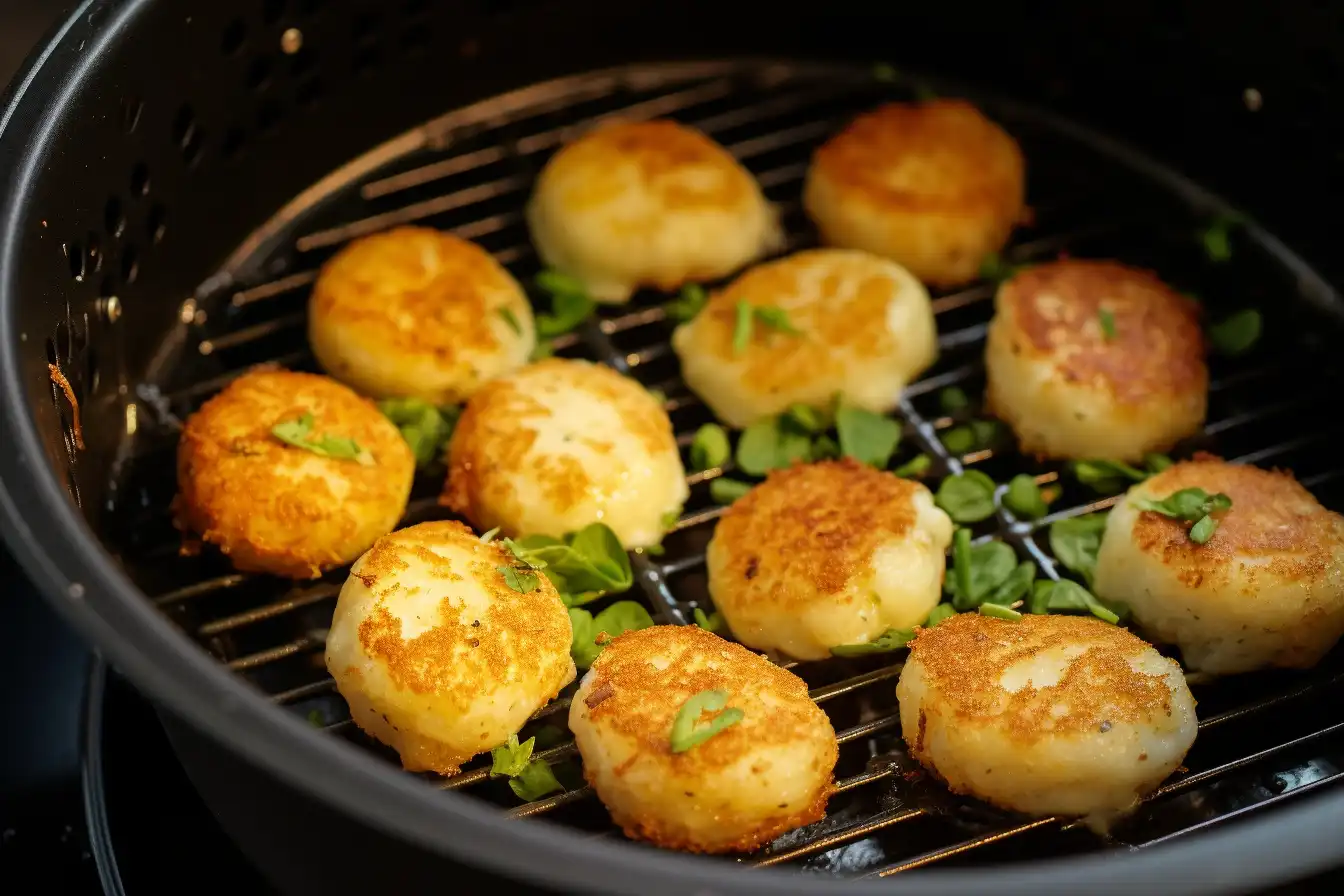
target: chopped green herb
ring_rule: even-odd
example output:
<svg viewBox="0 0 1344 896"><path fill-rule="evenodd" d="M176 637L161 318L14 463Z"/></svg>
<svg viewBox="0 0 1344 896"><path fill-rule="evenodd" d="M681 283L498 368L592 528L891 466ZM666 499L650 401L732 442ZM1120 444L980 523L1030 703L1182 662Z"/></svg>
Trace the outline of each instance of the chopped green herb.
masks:
<svg viewBox="0 0 1344 896"><path fill-rule="evenodd" d="M841 405L836 412L836 426L841 454L882 469L887 466L901 438L901 425L890 418L858 408Z"/></svg>
<svg viewBox="0 0 1344 896"><path fill-rule="evenodd" d="M587 295L587 290L583 282L573 276L554 270L549 269L539 272L533 280L538 288L551 295L568 294L574 294Z"/></svg>
<svg viewBox="0 0 1344 896"><path fill-rule="evenodd" d="M713 633L717 633L722 630L725 624L722 614L716 611L707 616L702 609L697 607L693 611L693 618L696 625L702 629Z"/></svg>
<svg viewBox="0 0 1344 896"><path fill-rule="evenodd" d="M945 582L945 589L951 598L954 608L960 611L969 610L988 599L1010 580L1020 566L1011 547L1001 542L992 541L972 546L969 530L962 528L954 533L952 574Z"/></svg>
<svg viewBox="0 0 1344 896"><path fill-rule="evenodd" d="M932 460L926 455L920 454L903 464L897 467L893 472L896 476L912 478L921 476L928 471L932 464Z"/></svg>
<svg viewBox="0 0 1344 896"><path fill-rule="evenodd" d="M522 335L523 331L522 326L512 310L506 307L501 307L496 310L499 315L509 327L516 335Z"/></svg>
<svg viewBox="0 0 1344 896"><path fill-rule="evenodd" d="M529 361L535 362L554 356L554 347L550 340L546 339L538 339L533 348L529 356Z"/></svg>
<svg viewBox="0 0 1344 896"><path fill-rule="evenodd" d="M822 434L812 441L810 456L813 461L837 458L841 456L841 449L837 442L828 435Z"/></svg>
<svg viewBox="0 0 1344 896"><path fill-rule="evenodd" d="M652 544L636 549L637 552L646 554L650 556L663 556L666 552L666 548L660 544Z"/></svg>
<svg viewBox="0 0 1344 896"><path fill-rule="evenodd" d="M993 516L995 509L995 484L988 476L978 470L967 470L963 474L945 477L937 492L936 503L955 521L961 523L977 522Z"/></svg>
<svg viewBox="0 0 1344 896"><path fill-rule="evenodd" d="M1159 473L1172 466L1173 462L1171 458L1165 455L1156 453L1145 454L1144 463L1145 468L1152 474Z"/></svg>
<svg viewBox="0 0 1344 896"><path fill-rule="evenodd" d="M596 305L581 282L575 278L555 271L543 271L536 276L536 285L551 296L551 312L537 315L535 321L538 335L547 339L572 331L590 317L596 309Z"/></svg>
<svg viewBox="0 0 1344 896"><path fill-rule="evenodd" d="M785 413L785 420L805 432L814 434L821 432L827 428L829 424L822 413L810 406L802 404L793 404Z"/></svg>
<svg viewBox="0 0 1344 896"><path fill-rule="evenodd" d="M271 432L276 438L285 443L308 451L320 456L341 460L353 460L364 466L371 466L374 462L372 455L360 447L354 439L325 434L313 435L314 417L310 411L295 420L278 423L272 427Z"/></svg>
<svg viewBox="0 0 1344 896"><path fill-rule="evenodd" d="M612 530L603 523L594 523L561 539L540 535L529 535L517 540L515 544L527 564L542 568L568 605L575 606L608 594L625 592L634 582L628 556Z"/></svg>
<svg viewBox="0 0 1344 896"><path fill-rule="evenodd" d="M923 102L932 100L938 97L937 92L929 85L921 81L917 81L911 86L916 100Z"/></svg>
<svg viewBox="0 0 1344 896"><path fill-rule="evenodd" d="M988 603L1010 606L1019 600L1023 599L1031 590L1035 579L1036 569L1034 563L1023 561L1003 580L984 601Z"/></svg>
<svg viewBox="0 0 1344 896"><path fill-rule="evenodd" d="M755 306L753 310L757 321L765 326L789 335L798 336L802 335L801 331L795 328L790 322L786 312L782 309L774 306Z"/></svg>
<svg viewBox="0 0 1344 896"><path fill-rule="evenodd" d="M751 339L754 318L751 303L739 301L735 307L735 323L733 337L733 355L739 355L745 350Z"/></svg>
<svg viewBox="0 0 1344 896"><path fill-rule="evenodd" d="M1053 612L1087 612L1111 624L1118 624L1121 616L1097 598L1088 589L1070 580L1062 579L1058 581L1043 580L1036 582L1028 606L1030 612L1037 615Z"/></svg>
<svg viewBox="0 0 1344 896"><path fill-rule="evenodd" d="M874 80L883 83L894 83L899 80L900 75L897 69L888 63L883 62L879 62L872 65L871 74Z"/></svg>
<svg viewBox="0 0 1344 896"><path fill-rule="evenodd" d="M1249 350L1259 339L1262 328L1262 318L1258 311L1250 309L1235 313L1210 327L1208 331L1210 342L1219 353L1228 356L1238 356Z"/></svg>
<svg viewBox="0 0 1344 896"><path fill-rule="evenodd" d="M1213 535L1218 527L1218 521L1211 516L1205 515L1194 524L1191 528L1189 534L1191 541L1201 545L1205 544Z"/></svg>
<svg viewBox="0 0 1344 896"><path fill-rule="evenodd" d="M865 643L838 645L831 648L832 655L844 657L850 657L881 653L887 653L902 649L916 636L912 630L888 629L872 641Z"/></svg>
<svg viewBox="0 0 1344 896"><path fill-rule="evenodd" d="M1049 531L1049 544L1056 559L1067 568L1081 575L1090 584L1094 574L1099 549L1107 518L1105 513L1095 513L1082 516L1059 520L1051 524Z"/></svg>
<svg viewBox="0 0 1344 896"><path fill-rule="evenodd" d="M504 776L513 777L520 774L530 761L535 745L535 736L520 743L517 734L511 734L506 743L491 750L492 765L490 771L491 777Z"/></svg>
<svg viewBox="0 0 1344 896"><path fill-rule="evenodd" d="M812 442L809 436L793 427L781 425L781 419L776 416L756 421L744 430L738 442L736 452L736 464L749 475L761 476L773 469L786 467L798 460L806 461L810 458Z"/></svg>
<svg viewBox="0 0 1344 896"><path fill-rule="evenodd" d="M745 714L740 708L726 706L728 698L727 692L722 690L705 690L689 698L681 708L673 722L670 739L671 750L675 753L685 752L703 743L729 727L741 721ZM709 721L702 724L699 717L706 713L715 714Z"/></svg>
<svg viewBox="0 0 1344 896"><path fill-rule="evenodd" d="M1022 618L1022 614L1005 606L993 603L983 603L977 608L980 614L1008 621L1020 621Z"/></svg>
<svg viewBox="0 0 1344 896"><path fill-rule="evenodd" d="M610 640L628 631L633 631L651 627L654 623L646 609L635 601L617 601L594 616L586 610L575 607L568 608L572 631L571 653L577 667L585 669L589 668ZM602 644L596 640L602 636Z"/></svg>
<svg viewBox="0 0 1344 896"><path fill-rule="evenodd" d="M673 530L677 526L684 508L679 507L663 514L660 518L660 523L663 531L666 532Z"/></svg>
<svg viewBox="0 0 1344 896"><path fill-rule="evenodd" d="M728 478L719 477L710 482L710 494L713 501L721 505L730 505L748 493L752 487L750 483Z"/></svg>
<svg viewBox="0 0 1344 896"><path fill-rule="evenodd" d="M500 527L497 526L487 531L480 536L480 542L487 544L491 543L500 531Z"/></svg>
<svg viewBox="0 0 1344 896"><path fill-rule="evenodd" d="M998 283L1008 280L1017 274L1025 266L1010 264L997 253L992 253L985 257L981 264L979 273L982 278Z"/></svg>
<svg viewBox="0 0 1344 896"><path fill-rule="evenodd" d="M1141 482L1150 475L1148 471L1139 469L1122 462L1098 459L1075 461L1071 466L1074 477L1082 484L1103 493L1120 491L1127 487L1127 482Z"/></svg>
<svg viewBox="0 0 1344 896"><path fill-rule="evenodd" d="M1117 338L1117 331L1114 316L1112 312L1102 307L1098 313L1099 323L1105 340L1111 341Z"/></svg>
<svg viewBox="0 0 1344 896"><path fill-rule="evenodd" d="M970 400L965 391L958 387L952 386L940 390L939 397L940 408L944 414L954 414L969 407Z"/></svg>
<svg viewBox="0 0 1344 896"><path fill-rule="evenodd" d="M322 713L319 709L312 709L307 713L306 718L310 725L317 728L321 728L325 725Z"/></svg>
<svg viewBox="0 0 1344 896"><path fill-rule="evenodd" d="M1245 222L1245 217L1235 212L1219 213L1201 233L1200 237L1207 257L1212 261L1219 263L1228 261L1232 257L1231 231Z"/></svg>
<svg viewBox="0 0 1344 896"><path fill-rule="evenodd" d="M1172 519L1195 522L1209 514L1230 509L1232 502L1229 496L1223 493L1210 494L1198 487L1179 490L1160 500L1139 498L1133 505L1139 510L1154 512Z"/></svg>
<svg viewBox="0 0 1344 896"><path fill-rule="evenodd" d="M513 590L525 594L536 590L540 584L538 575L528 569L514 566L501 566L496 569L503 575L506 585Z"/></svg>
<svg viewBox="0 0 1344 896"><path fill-rule="evenodd" d="M533 760L515 777L510 778L509 786L518 798L528 802L537 800L552 793L565 790L556 778L550 766L545 761Z"/></svg>
<svg viewBox="0 0 1344 896"><path fill-rule="evenodd" d="M937 605L930 613L924 623L924 627L932 627L949 618L956 615L956 610L952 603L944 602Z"/></svg>
<svg viewBox="0 0 1344 896"><path fill-rule="evenodd" d="M727 433L722 426L714 423L707 423L700 427L693 438L689 453L692 470L699 471L713 469L721 466L727 462L731 456L731 447Z"/></svg>
<svg viewBox="0 0 1344 896"><path fill-rule="evenodd" d="M965 455L975 450L977 442L974 430L969 426L963 425L950 428L942 434L941 439L947 450L952 454L958 456Z"/></svg>
<svg viewBox="0 0 1344 896"><path fill-rule="evenodd" d="M682 323L691 321L704 307L708 300L708 294L702 285L690 283L682 287L677 298L665 303L663 307L669 319Z"/></svg>
<svg viewBox="0 0 1344 896"><path fill-rule="evenodd" d="M753 336L754 324L758 322L763 326L793 336L801 336L802 332L792 326L785 311L775 306L758 306L742 300L736 304L733 343L733 353L737 355L745 351Z"/></svg>
<svg viewBox="0 0 1344 896"><path fill-rule="evenodd" d="M398 429L412 451L417 465L422 467L433 463L441 457L444 448L450 439L461 411L461 407L451 406L439 408L419 398L395 398L378 402L378 408Z"/></svg>
<svg viewBox="0 0 1344 896"><path fill-rule="evenodd" d="M1019 519L1037 519L1046 515L1048 508L1041 491L1033 476L1026 474L1018 474L1011 479L1003 496L1003 504Z"/></svg>

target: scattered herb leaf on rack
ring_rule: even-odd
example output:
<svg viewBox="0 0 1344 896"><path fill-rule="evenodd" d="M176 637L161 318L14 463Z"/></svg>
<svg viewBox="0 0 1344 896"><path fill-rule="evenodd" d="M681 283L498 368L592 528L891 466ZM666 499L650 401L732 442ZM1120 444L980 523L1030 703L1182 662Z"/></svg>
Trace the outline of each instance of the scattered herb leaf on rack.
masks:
<svg viewBox="0 0 1344 896"><path fill-rule="evenodd" d="M654 623L647 610L635 601L616 601L594 616L586 610L574 606L568 610L572 629L571 653L577 666L584 669L589 668L608 642L623 633L651 627Z"/></svg>
<svg viewBox="0 0 1344 896"><path fill-rule="evenodd" d="M725 621L720 612L716 611L707 616L701 608L698 607L693 610L693 615L694 623L700 628L713 633L719 633L725 626Z"/></svg>
<svg viewBox="0 0 1344 896"><path fill-rule="evenodd" d="M753 487L751 483L729 478L721 477L710 481L710 491L711 499L717 504L726 506L730 505L748 493Z"/></svg>
<svg viewBox="0 0 1344 896"><path fill-rule="evenodd" d="M358 445L353 438L313 433L314 417L311 412L306 412L295 420L276 423L270 431L277 439L294 447L300 448L320 456L341 460L353 460L364 466L371 466L374 462L372 455Z"/></svg>
<svg viewBox="0 0 1344 896"><path fill-rule="evenodd" d="M676 298L665 303L663 307L668 319L680 323L688 322L698 315L708 301L709 295L702 285L690 283L683 286Z"/></svg>
<svg viewBox="0 0 1344 896"><path fill-rule="evenodd" d="M417 466L424 467L440 459L444 450L450 439L462 409L457 406L437 407L424 400L416 398L394 398L378 402L378 408L398 429L414 455Z"/></svg>
<svg viewBox="0 0 1344 896"><path fill-rule="evenodd" d="M1250 350L1259 339L1262 329L1262 318L1260 312L1253 309L1247 309L1234 313L1208 328L1208 334L1211 344L1220 354L1231 357L1239 356Z"/></svg>
<svg viewBox="0 0 1344 896"><path fill-rule="evenodd" d="M926 454L920 454L905 463L897 467L893 471L894 475L901 477L916 478L928 471L932 465L932 460Z"/></svg>
<svg viewBox="0 0 1344 896"><path fill-rule="evenodd" d="M955 522L964 523L978 522L993 516L995 509L995 483L985 474L977 470L968 470L961 474L946 477L940 485L935 497L936 502Z"/></svg>
<svg viewBox="0 0 1344 896"><path fill-rule="evenodd" d="M1018 474L1010 480L1002 498L1003 504L1016 518L1031 520L1045 516L1049 510L1043 494L1034 477L1029 474Z"/></svg>
<svg viewBox="0 0 1344 896"><path fill-rule="evenodd" d="M596 305L581 282L575 278L556 271L548 270L539 273L535 279L536 286L550 295L551 309L549 313L539 313L535 319L537 334L544 339L554 338L574 330L590 317L596 311Z"/></svg>
<svg viewBox="0 0 1344 896"><path fill-rule="evenodd" d="M1051 524L1048 537L1051 550L1057 561L1067 568L1079 574L1090 584L1093 578L1102 536L1106 525L1107 517L1105 513L1095 513L1059 520Z"/></svg>
<svg viewBox="0 0 1344 896"><path fill-rule="evenodd" d="M691 443L689 453L691 466L694 471L702 471L721 467L730 459L732 451L728 436L723 427L715 423L705 423L696 432Z"/></svg>
<svg viewBox="0 0 1344 896"><path fill-rule="evenodd" d="M633 586L633 576L628 556L612 529L601 523L594 523L561 539L540 535L528 535L511 543L516 547L515 556L539 569L543 569L569 607L580 605L608 594L621 593Z"/></svg>
<svg viewBox="0 0 1344 896"><path fill-rule="evenodd" d="M840 451L845 456L881 469L886 467L900 442L901 434L901 425L893 419L862 409L841 404L837 409L835 419Z"/></svg>

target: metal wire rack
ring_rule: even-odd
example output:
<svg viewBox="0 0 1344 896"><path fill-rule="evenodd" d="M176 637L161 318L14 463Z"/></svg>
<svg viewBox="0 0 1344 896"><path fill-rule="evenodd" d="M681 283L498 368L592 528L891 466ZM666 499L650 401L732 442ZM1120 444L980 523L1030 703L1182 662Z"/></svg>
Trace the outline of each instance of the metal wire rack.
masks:
<svg viewBox="0 0 1344 896"><path fill-rule="evenodd" d="M266 253L237 265L235 283L183 305L184 355L166 380L137 390L147 419L119 479L112 531L127 568L159 607L226 665L320 727L375 749L352 723L321 662L325 628L345 571L300 586L231 571L219 556L179 557L166 509L175 484L166 476L180 420L247 366L267 360L298 369L316 369L304 343L304 302L320 262L353 237L411 221L441 227L481 243L526 283L538 267L520 212L532 178L552 149L604 117L676 117L706 130L752 170L783 212L791 252L816 241L799 207L801 180L812 149L852 115L884 99L908 99L919 85L853 68L742 62L635 67L560 81L481 103L426 125L408 150L347 184L297 217ZM1344 774L1344 713L1330 707L1344 674L1329 663L1307 674L1266 674L1199 688L1200 736L1183 769L1106 839L1065 818L1023 819L952 797L922 775L903 750L893 691L901 664L878 658L791 664L830 715L843 749L827 817L737 861L756 866L786 864L850 876L884 876L937 863L1020 859L1102 848L1138 848L1193 832L1329 784ZM1234 364L1214 363L1209 424L1197 445L1241 461L1291 467L1331 505L1341 468L1327 449L1344 425L1309 416L1310 398L1297 384L1334 364L1317 343L1329 329L1307 302L1276 301L1299 290L1291 273L1264 245L1239 240L1232 263L1211 264L1195 236L1208 207L1199 189L1136 165L1122 151L1064 122L993 99L976 98L1018 138L1029 161L1033 221L1020 229L1007 257L1018 262L1072 253L1151 266L1213 307L1265 306L1267 333L1256 353ZM1090 493L1053 467L1015 454L1001 442L962 456L949 453L940 436L969 417L941 412L936 395L950 385L974 394L982 385L980 356L995 285L984 282L934 296L942 356L936 367L906 391L896 415L905 429L898 462L925 452L933 461L927 482L974 466L1000 481L1024 471L1062 490L1051 514L1040 521L1015 520L1006 510L974 529L979 539L1002 539L1051 578L1059 575L1043 534L1052 521L1105 508L1115 500ZM679 379L660 294L641 294L628 306L610 309L554 345L559 355L600 360L663 392L682 448L709 414ZM706 485L731 467L691 474L692 498L660 557L635 553L636 586L628 596L643 600L660 623L687 624L696 607L708 610L702 552L721 509L708 501ZM577 753L562 724L569 698L564 696L538 712L522 735L535 734L569 790L523 806L478 763L435 786L496 800L517 818L545 815L604 836L619 836L577 773ZM405 524L437 517L441 472L418 478Z"/></svg>

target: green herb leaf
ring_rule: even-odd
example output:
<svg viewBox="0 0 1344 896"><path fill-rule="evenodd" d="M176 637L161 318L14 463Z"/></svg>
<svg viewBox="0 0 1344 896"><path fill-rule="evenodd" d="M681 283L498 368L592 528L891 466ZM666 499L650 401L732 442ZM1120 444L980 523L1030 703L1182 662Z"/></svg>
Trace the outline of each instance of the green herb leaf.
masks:
<svg viewBox="0 0 1344 896"><path fill-rule="evenodd" d="M1049 541L1052 552L1057 560L1067 568L1081 575L1090 584L1094 574L1099 549L1107 518L1104 513L1096 513L1060 520L1050 524Z"/></svg>
<svg viewBox="0 0 1344 896"><path fill-rule="evenodd" d="M727 433L722 426L714 423L707 423L700 427L693 438L689 453L691 466L694 471L699 471L717 468L726 463L731 456L731 447Z"/></svg>
<svg viewBox="0 0 1344 896"><path fill-rule="evenodd" d="M784 310L774 306L754 306L753 310L757 321L767 327L792 336L799 336L803 333L790 323L787 313Z"/></svg>
<svg viewBox="0 0 1344 896"><path fill-rule="evenodd" d="M980 614L1008 621L1020 621L1022 618L1022 614L1007 607L993 603L983 603L977 608Z"/></svg>
<svg viewBox="0 0 1344 896"><path fill-rule="evenodd" d="M914 478L921 476L928 471L932 464L932 460L926 455L920 454L903 464L899 466L893 471L894 475L901 477Z"/></svg>
<svg viewBox="0 0 1344 896"><path fill-rule="evenodd" d="M1133 503L1138 510L1154 512L1172 519L1195 522L1209 514L1226 510L1233 506L1230 497L1223 493L1210 494L1198 487L1179 490L1160 500L1140 498Z"/></svg>
<svg viewBox="0 0 1344 896"><path fill-rule="evenodd" d="M538 339L535 344L529 356L529 361L534 362L549 358L554 355L554 348L552 343L547 339Z"/></svg>
<svg viewBox="0 0 1344 896"><path fill-rule="evenodd" d="M675 753L684 752L703 743L727 728L741 721L745 714L740 708L726 706L728 695L724 690L705 690L691 697L682 706L673 722L670 739L671 750ZM717 713L705 723L700 722L701 714Z"/></svg>
<svg viewBox="0 0 1344 896"><path fill-rule="evenodd" d="M1087 589L1073 581L1064 579L1052 582L1048 580L1037 582L1028 606L1031 612L1038 615L1050 612L1087 612L1111 624L1118 624L1121 617L1097 598Z"/></svg>
<svg viewBox="0 0 1344 896"><path fill-rule="evenodd" d="M892 652L905 648L916 635L912 630L887 629L871 642L842 645L838 645L831 648L832 656L849 657Z"/></svg>
<svg viewBox="0 0 1344 896"><path fill-rule="evenodd" d="M1111 341L1117 338L1117 331L1114 316L1112 312L1102 307L1098 313L1099 323L1105 340Z"/></svg>
<svg viewBox="0 0 1344 896"><path fill-rule="evenodd" d="M668 532L676 528L684 508L679 507L664 514L660 518L660 523L664 532Z"/></svg>
<svg viewBox="0 0 1344 896"><path fill-rule="evenodd" d="M758 322L763 326L793 336L799 336L803 334L791 324L787 314L784 310L774 306L759 306L740 300L735 307L735 323L733 341L733 352L736 356L745 350L753 337L754 324Z"/></svg>
<svg viewBox="0 0 1344 896"><path fill-rule="evenodd" d="M1203 545L1210 539L1218 527L1218 521L1211 516L1205 515L1192 526L1189 533L1190 540L1198 544Z"/></svg>
<svg viewBox="0 0 1344 896"><path fill-rule="evenodd" d="M1075 461L1071 466L1074 477L1082 484L1103 493L1120 491L1127 487L1127 483L1143 481L1151 474L1147 471L1141 470L1122 462L1099 459Z"/></svg>
<svg viewBox="0 0 1344 896"><path fill-rule="evenodd" d="M935 496L936 502L954 521L961 523L977 522L993 516L995 509L994 493L996 485L988 476L978 470L969 470L959 475L949 476L943 480Z"/></svg>
<svg viewBox="0 0 1344 896"><path fill-rule="evenodd" d="M1200 235L1206 254L1210 260L1219 263L1228 261L1232 257L1231 231L1245 222L1244 216L1236 213L1221 213L1215 217Z"/></svg>
<svg viewBox="0 0 1344 896"><path fill-rule="evenodd" d="M323 728L325 724L322 712L318 709L312 709L307 713L306 718L309 724L316 728Z"/></svg>
<svg viewBox="0 0 1344 896"><path fill-rule="evenodd" d="M901 438L901 425L890 418L858 408L841 405L836 412L836 426L841 454L882 469L887 466Z"/></svg>
<svg viewBox="0 0 1344 896"><path fill-rule="evenodd" d="M1172 459L1166 455L1155 453L1145 454L1144 465L1151 475L1161 472L1173 465Z"/></svg>
<svg viewBox="0 0 1344 896"><path fill-rule="evenodd" d="M551 295L568 294L577 294L584 295L588 292L582 281L575 277L552 269L540 271L533 280L538 288Z"/></svg>
<svg viewBox="0 0 1344 896"><path fill-rule="evenodd" d="M487 544L491 543L498 534L501 528L497 526L488 530L479 537L479 539L482 543Z"/></svg>
<svg viewBox="0 0 1344 896"><path fill-rule="evenodd" d="M952 603L945 602L937 605L930 613L924 623L924 627L932 627L949 618L956 615L956 610Z"/></svg>
<svg viewBox="0 0 1344 896"><path fill-rule="evenodd" d="M974 431L969 425L961 425L949 429L941 435L941 440L948 451L955 456L963 456L975 450L976 440Z"/></svg>
<svg viewBox="0 0 1344 896"><path fill-rule="evenodd" d="M1026 597L1031 590L1035 579L1036 568L1033 562L1023 561L1003 580L985 600L985 603L989 603L1009 606Z"/></svg>
<svg viewBox="0 0 1344 896"><path fill-rule="evenodd" d="M693 618L696 625L705 630L714 633L718 633L723 629L725 622L720 612L716 611L707 617L703 610L697 607L693 611Z"/></svg>
<svg viewBox="0 0 1344 896"><path fill-rule="evenodd" d="M688 322L698 315L708 301L708 293L700 284L688 283L682 287L677 298L665 303L663 307L669 319L680 323Z"/></svg>
<svg viewBox="0 0 1344 896"><path fill-rule="evenodd" d="M548 270L538 274L535 281L538 287L551 295L551 312L536 315L535 322L537 334L544 339L553 338L573 330L594 313L596 306L582 282L571 276Z"/></svg>
<svg viewBox="0 0 1344 896"><path fill-rule="evenodd" d="M750 475L761 476L773 469L787 467L797 460L807 461L810 457L812 444L809 436L792 427L781 426L780 418L772 417L756 421L744 430L738 442L736 453L736 462L739 468Z"/></svg>
<svg viewBox="0 0 1344 896"><path fill-rule="evenodd" d="M1010 264L997 253L991 253L982 261L979 273L982 278L998 283L1009 280L1026 266Z"/></svg>
<svg viewBox="0 0 1344 896"><path fill-rule="evenodd" d="M307 412L295 420L278 423L272 427L271 432L280 441L324 457L342 460L354 460L363 466L371 466L374 462L372 455L360 447L353 439L325 434L313 434L314 418L313 413Z"/></svg>
<svg viewBox="0 0 1344 896"><path fill-rule="evenodd" d="M728 478L721 477L711 481L710 486L711 499L716 503L722 505L730 505L748 493L752 487L750 483Z"/></svg>
<svg viewBox="0 0 1344 896"><path fill-rule="evenodd" d="M516 335L522 335L523 332L521 324L511 309L505 307L501 307L496 310L499 315Z"/></svg>
<svg viewBox="0 0 1344 896"><path fill-rule="evenodd" d="M735 307L735 322L732 346L734 355L740 355L747 347L751 339L754 321L754 317L751 304L740 300Z"/></svg>
<svg viewBox="0 0 1344 896"><path fill-rule="evenodd" d="M837 442L828 435L823 434L813 440L810 452L810 457L813 461L837 458L841 456L841 450Z"/></svg>
<svg viewBox="0 0 1344 896"><path fill-rule="evenodd" d="M1037 519L1046 515L1048 508L1041 491L1033 476L1026 474L1018 474L1011 479L1003 496L1003 504L1019 519Z"/></svg>
<svg viewBox="0 0 1344 896"><path fill-rule="evenodd" d="M511 734L505 744L491 750L492 765L490 771L491 777L502 776L514 777L521 774L530 761L535 744L535 737L520 743L517 734Z"/></svg>
<svg viewBox="0 0 1344 896"><path fill-rule="evenodd" d="M1260 338L1262 327L1262 319L1259 311L1248 309L1233 314L1209 328L1208 335L1213 347L1221 354L1235 357L1248 351Z"/></svg>
<svg viewBox="0 0 1344 896"><path fill-rule="evenodd" d="M496 569L503 575L506 585L513 590L524 594L529 593L537 589L540 583L537 574L525 568L510 566L501 566Z"/></svg>
<svg viewBox="0 0 1344 896"><path fill-rule="evenodd" d="M965 391L958 387L952 386L940 390L939 397L940 408L944 414L954 414L969 407L970 400Z"/></svg>
<svg viewBox="0 0 1344 896"><path fill-rule="evenodd" d="M419 398L395 398L378 402L378 408L398 429L412 451L417 465L421 467L431 464L441 458L443 450L450 439L461 412L461 407L453 406L439 408Z"/></svg>
<svg viewBox="0 0 1344 896"><path fill-rule="evenodd" d="M594 616L582 608L572 607L568 610L572 629L571 653L576 665L583 669L589 668L610 640L625 632L651 627L654 623L644 606L632 601L617 601ZM602 643L597 643L598 636L602 636Z"/></svg>
<svg viewBox="0 0 1344 896"><path fill-rule="evenodd" d="M805 432L812 434L818 433L828 428L829 424L824 415L815 408L802 404L793 404L785 413L784 417L786 422Z"/></svg>
<svg viewBox="0 0 1344 896"><path fill-rule="evenodd" d="M883 83L894 83L898 81L900 77L898 70L890 64L883 62L879 62L872 65L871 74L874 80Z"/></svg>
<svg viewBox="0 0 1344 896"><path fill-rule="evenodd" d="M969 530L962 528L954 532L953 549L953 575L946 580L945 587L955 608L960 611L970 610L987 599L1013 576L1019 565L1015 554L1011 547L1001 542L992 541L972 546Z"/></svg>
<svg viewBox="0 0 1344 896"><path fill-rule="evenodd" d="M540 535L529 535L517 540L517 546L528 564L538 564L571 606L588 602L605 594L625 592L634 582L628 556L612 530L603 523L594 523L577 532L568 534L563 540Z"/></svg>
<svg viewBox="0 0 1344 896"><path fill-rule="evenodd" d="M531 802L553 793L565 790L547 763L540 760L533 760L518 775L509 780L509 785L516 796L525 801Z"/></svg>

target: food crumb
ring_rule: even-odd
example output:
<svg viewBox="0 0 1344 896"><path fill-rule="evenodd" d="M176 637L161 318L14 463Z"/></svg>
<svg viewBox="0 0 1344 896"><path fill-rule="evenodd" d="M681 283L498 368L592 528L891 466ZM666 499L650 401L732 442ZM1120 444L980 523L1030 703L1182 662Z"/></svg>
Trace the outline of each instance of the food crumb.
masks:
<svg viewBox="0 0 1344 896"><path fill-rule="evenodd" d="M57 365L48 363L49 377L54 384L61 388L70 404L72 412L72 431L75 447L82 451L85 447L82 435L79 404L70 383Z"/></svg>

